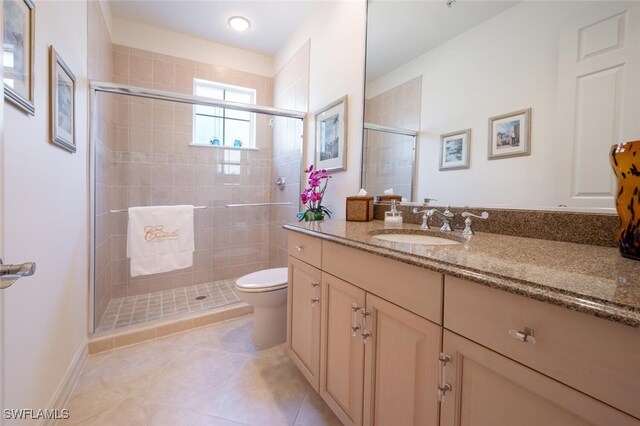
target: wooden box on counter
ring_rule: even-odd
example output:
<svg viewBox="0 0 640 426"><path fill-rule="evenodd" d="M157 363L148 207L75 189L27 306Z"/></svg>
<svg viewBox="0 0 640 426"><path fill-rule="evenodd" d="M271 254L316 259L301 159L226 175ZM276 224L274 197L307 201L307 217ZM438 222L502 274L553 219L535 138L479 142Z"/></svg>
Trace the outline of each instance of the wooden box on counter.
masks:
<svg viewBox="0 0 640 426"><path fill-rule="evenodd" d="M403 198L399 195L381 195L376 198L378 198L378 202L383 203L391 203L391 201L396 200L394 201L400 202Z"/></svg>
<svg viewBox="0 0 640 426"><path fill-rule="evenodd" d="M373 220L374 212L373 206L374 202L374 196L352 196L346 198L346 221L359 221L364 222Z"/></svg>

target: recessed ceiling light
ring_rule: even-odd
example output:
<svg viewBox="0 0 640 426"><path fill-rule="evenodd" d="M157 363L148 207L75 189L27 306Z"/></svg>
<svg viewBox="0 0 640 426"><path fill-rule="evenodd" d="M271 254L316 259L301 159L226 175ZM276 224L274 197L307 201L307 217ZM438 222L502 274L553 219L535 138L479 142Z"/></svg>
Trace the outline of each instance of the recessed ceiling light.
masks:
<svg viewBox="0 0 640 426"><path fill-rule="evenodd" d="M239 32L243 32L250 28L250 24L249 20L243 17L239 16L233 16L228 21L230 26L235 30Z"/></svg>

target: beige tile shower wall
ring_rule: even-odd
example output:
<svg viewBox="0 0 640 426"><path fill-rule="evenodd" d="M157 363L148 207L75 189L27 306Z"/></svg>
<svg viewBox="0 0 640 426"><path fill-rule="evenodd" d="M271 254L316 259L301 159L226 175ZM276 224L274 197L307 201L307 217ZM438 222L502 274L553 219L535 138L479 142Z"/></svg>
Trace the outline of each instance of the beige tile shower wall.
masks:
<svg viewBox="0 0 640 426"><path fill-rule="evenodd" d="M408 81L373 98L365 99L365 121L371 123L387 126L417 130L420 124L420 114L422 77L420 76Z"/></svg>
<svg viewBox="0 0 640 426"><path fill-rule="evenodd" d="M108 202L109 189L111 185L111 158L112 144L114 138L111 113L112 109L110 105L111 99L107 96L99 95L97 99L97 110L101 112L97 117L94 141L95 157L95 186L94 190L95 200L95 226L94 243L95 255L94 314L98 323L101 318L111 298L111 226ZM112 81L112 45L110 37L100 5L97 1L89 1L87 5L88 21L88 75L90 80Z"/></svg>
<svg viewBox="0 0 640 426"><path fill-rule="evenodd" d="M136 206L183 204L204 205L208 209L195 211L195 250L193 267L168 273L131 278L129 274L129 261L126 257L127 213L114 214L111 243L113 298L237 277L267 267L269 260L269 207L251 207L229 208L225 204L269 202L272 161L272 130L269 125L270 117L258 115L256 119L256 139L258 151L189 146L192 140L192 107L188 105L118 95L113 106L116 140L112 156L112 180L110 209L121 209ZM194 77L257 89L257 104L272 105L273 82L271 78L115 45L113 51L114 80L120 83L192 94Z"/></svg>
<svg viewBox="0 0 640 426"><path fill-rule="evenodd" d="M377 131L367 130L365 134L365 142L366 150L364 154L365 172L364 181L366 190L372 195L381 195L385 189L393 188L395 193L411 199L412 168L413 162L413 138L407 136L397 135ZM423 78L417 77L375 97L365 101L365 121L369 123L412 130L418 130L420 126L421 84Z"/></svg>
<svg viewBox="0 0 640 426"><path fill-rule="evenodd" d="M274 206L270 209L269 267L281 267L286 266L287 253L286 234L282 227L284 223L292 222L297 220L296 215L299 209L299 195L301 191L300 180L302 141L301 137L303 129L301 121L276 117L274 121L273 138L273 170L270 182L274 182L280 177L284 177L287 183L283 192L273 186L271 188L271 200L275 202L289 201L293 205L289 207ZM274 77L274 105L279 108L308 111L309 75L309 42L307 42Z"/></svg>

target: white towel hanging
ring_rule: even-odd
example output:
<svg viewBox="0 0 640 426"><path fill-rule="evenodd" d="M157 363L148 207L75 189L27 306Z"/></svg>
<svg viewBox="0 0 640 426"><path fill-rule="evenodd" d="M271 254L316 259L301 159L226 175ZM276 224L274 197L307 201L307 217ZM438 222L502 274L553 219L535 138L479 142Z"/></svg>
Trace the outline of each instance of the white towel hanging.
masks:
<svg viewBox="0 0 640 426"><path fill-rule="evenodd" d="M194 239L194 205L179 205L177 206L161 206L135 207L129 208L129 218L127 234L127 256L131 259L130 272L131 277L166 272L191 267L193 263Z"/></svg>

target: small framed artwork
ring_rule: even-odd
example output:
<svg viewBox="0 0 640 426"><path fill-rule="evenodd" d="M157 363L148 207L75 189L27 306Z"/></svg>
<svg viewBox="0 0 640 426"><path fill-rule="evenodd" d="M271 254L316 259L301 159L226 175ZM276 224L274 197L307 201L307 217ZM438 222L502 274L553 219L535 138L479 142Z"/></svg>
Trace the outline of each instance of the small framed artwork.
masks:
<svg viewBox="0 0 640 426"><path fill-rule="evenodd" d="M467 129L461 131L449 133L441 135L440 170L447 170L464 169L469 168L469 155L471 135L471 129Z"/></svg>
<svg viewBox="0 0 640 426"><path fill-rule="evenodd" d="M531 147L530 142L531 108L529 108L489 118L488 153L488 159L494 159L530 155Z"/></svg>
<svg viewBox="0 0 640 426"><path fill-rule="evenodd" d="M347 95L330 104L320 110L315 114L316 132L316 154L315 163L317 168L332 171L346 170L347 118Z"/></svg>
<svg viewBox="0 0 640 426"><path fill-rule="evenodd" d="M4 86L5 98L23 111L31 115L35 114L34 99L34 49L35 27L35 6L31 0L3 0L3 7L4 43L3 56Z"/></svg>
<svg viewBox="0 0 640 426"><path fill-rule="evenodd" d="M76 78L65 63L58 54L52 45L50 48L50 108L51 142L71 152L76 152L75 133L75 88Z"/></svg>

